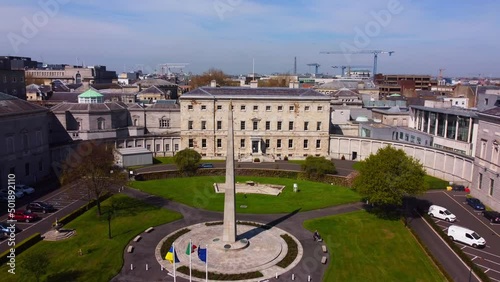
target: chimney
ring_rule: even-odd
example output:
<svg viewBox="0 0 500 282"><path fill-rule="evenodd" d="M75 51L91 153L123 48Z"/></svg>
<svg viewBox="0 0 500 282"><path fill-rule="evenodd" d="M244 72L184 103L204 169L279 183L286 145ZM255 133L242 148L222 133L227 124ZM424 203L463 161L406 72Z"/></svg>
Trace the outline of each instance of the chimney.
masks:
<svg viewBox="0 0 500 282"><path fill-rule="evenodd" d="M289 88L299 88L299 84L298 81L290 81L289 84Z"/></svg>
<svg viewBox="0 0 500 282"><path fill-rule="evenodd" d="M210 84L211 87L217 87L217 85L216 80L212 80Z"/></svg>
<svg viewBox="0 0 500 282"><path fill-rule="evenodd" d="M250 81L250 88L258 88L258 82L257 80L254 80Z"/></svg>

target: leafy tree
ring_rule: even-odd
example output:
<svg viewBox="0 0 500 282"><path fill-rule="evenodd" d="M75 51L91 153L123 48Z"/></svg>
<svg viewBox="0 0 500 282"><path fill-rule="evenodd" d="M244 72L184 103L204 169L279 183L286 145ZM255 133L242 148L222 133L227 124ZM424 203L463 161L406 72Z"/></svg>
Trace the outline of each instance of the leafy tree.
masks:
<svg viewBox="0 0 500 282"><path fill-rule="evenodd" d="M126 184L128 175L122 172L121 169L115 166L114 145L92 141L81 142L78 147L68 158L63 166L62 182L67 183L78 179L80 185L75 186L76 190L84 188L87 192L90 199L94 199L97 204L97 210L98 216L102 216L100 198L107 193L115 192L121 187Z"/></svg>
<svg viewBox="0 0 500 282"><path fill-rule="evenodd" d="M22 258L20 262L20 270L28 276L34 276L36 281L39 282L41 277L47 273L48 265L49 267L50 262L47 258L46 255L40 252L27 252Z"/></svg>
<svg viewBox="0 0 500 282"><path fill-rule="evenodd" d="M187 174L192 174L196 172L200 163L201 158L202 158L200 154L196 151L192 149L186 148L176 153L174 157L174 162L179 170Z"/></svg>
<svg viewBox="0 0 500 282"><path fill-rule="evenodd" d="M378 150L376 154L372 154L366 159L360 162L359 170L359 174L354 181L353 188L356 190L371 203L377 205L393 205L400 206L403 202L404 197L421 194L427 190L424 180L426 173L421 163L416 159L409 156L402 150L388 146Z"/></svg>
<svg viewBox="0 0 500 282"><path fill-rule="evenodd" d="M288 87L292 77L288 74L283 74L285 75L281 75L264 80L259 80L258 82L258 86L261 87Z"/></svg>
<svg viewBox="0 0 500 282"><path fill-rule="evenodd" d="M306 159L304 164L302 164L302 169L305 173L308 178L315 178L323 176L325 174L334 174L337 172L335 166L332 161L329 160L324 157L322 157L308 156Z"/></svg>
<svg viewBox="0 0 500 282"><path fill-rule="evenodd" d="M223 71L219 69L212 68L200 75L196 75L192 77L189 83L189 84L193 90L199 87L210 85L211 81L214 80L216 81L217 85L222 86L233 86L234 84L229 78Z"/></svg>

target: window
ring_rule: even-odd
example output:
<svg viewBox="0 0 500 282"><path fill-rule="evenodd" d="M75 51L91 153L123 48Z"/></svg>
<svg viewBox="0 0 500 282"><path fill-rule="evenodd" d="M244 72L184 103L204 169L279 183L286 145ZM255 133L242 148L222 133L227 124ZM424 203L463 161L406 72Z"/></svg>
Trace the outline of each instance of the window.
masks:
<svg viewBox="0 0 500 282"><path fill-rule="evenodd" d="M317 131L321 130L322 122L318 121L317 124L316 130L319 130Z"/></svg>
<svg viewBox="0 0 500 282"><path fill-rule="evenodd" d="M29 134L25 133L23 135L23 146L24 150L28 150L29 146L29 142L28 135Z"/></svg>
<svg viewBox="0 0 500 282"><path fill-rule="evenodd" d="M245 130L245 121L241 121L240 124L240 130Z"/></svg>
<svg viewBox="0 0 500 282"><path fill-rule="evenodd" d="M188 130L192 130L193 128L193 121L188 121Z"/></svg>
<svg viewBox="0 0 500 282"><path fill-rule="evenodd" d="M485 98L485 105L488 105L489 101L488 98Z"/></svg>
<svg viewBox="0 0 500 282"><path fill-rule="evenodd" d="M168 151L166 152L170 151L170 144L165 144L165 151Z"/></svg>
<svg viewBox="0 0 500 282"><path fill-rule="evenodd" d="M201 128L202 130L206 130L206 121L201 121Z"/></svg>
<svg viewBox="0 0 500 282"><path fill-rule="evenodd" d="M134 126L138 126L138 119L136 118L134 118L133 123ZM80 122L78 126L79 128L80 130Z"/></svg>
<svg viewBox="0 0 500 282"><path fill-rule="evenodd" d="M401 139L402 141L403 137L403 132L400 132L399 135L399 139Z"/></svg>
<svg viewBox="0 0 500 282"><path fill-rule="evenodd" d="M409 134L405 134L405 141L409 141Z"/></svg>
<svg viewBox="0 0 500 282"><path fill-rule="evenodd" d="M201 105L201 110L206 110L206 105Z"/></svg>
<svg viewBox="0 0 500 282"><path fill-rule="evenodd" d="M490 184L489 195L492 196L493 196L494 192L494 179L490 179Z"/></svg>
<svg viewBox="0 0 500 282"><path fill-rule="evenodd" d="M295 107L293 106L289 106L289 111L294 111L295 109Z"/></svg>
<svg viewBox="0 0 500 282"><path fill-rule="evenodd" d="M222 139L218 139L216 140L217 148L222 148Z"/></svg>
<svg viewBox="0 0 500 282"><path fill-rule="evenodd" d="M258 111L258 106L256 105L253 106L253 111Z"/></svg>
<svg viewBox="0 0 500 282"><path fill-rule="evenodd" d="M157 152L160 151L161 147L160 148L160 144L156 144L156 150Z"/></svg>
<svg viewBox="0 0 500 282"><path fill-rule="evenodd" d="M266 121L265 125L265 129L268 130L270 130L271 125L270 127L270 121Z"/></svg>
<svg viewBox="0 0 500 282"><path fill-rule="evenodd" d="M293 121L289 121L289 130L293 130L294 128L294 122Z"/></svg>
<svg viewBox="0 0 500 282"><path fill-rule="evenodd" d="M310 111L310 106L305 106L304 109L306 111Z"/></svg>
<svg viewBox="0 0 500 282"><path fill-rule="evenodd" d="M30 167L29 163L26 163L25 166L25 176L29 176L30 174Z"/></svg>
<svg viewBox="0 0 500 282"><path fill-rule="evenodd" d="M240 146L241 148L245 148L245 139L240 139Z"/></svg>
<svg viewBox="0 0 500 282"><path fill-rule="evenodd" d="M415 139L417 140L417 144L421 144L421 139L422 138L418 137Z"/></svg>
<svg viewBox="0 0 500 282"><path fill-rule="evenodd" d="M194 139L189 139L188 142L188 146L189 148L193 148L194 146Z"/></svg>
<svg viewBox="0 0 500 282"><path fill-rule="evenodd" d="M278 111L283 111L283 106L278 106Z"/></svg>
<svg viewBox="0 0 500 282"><path fill-rule="evenodd" d="M323 107L322 106L318 106L317 109L318 111L322 111L323 109Z"/></svg>
<svg viewBox="0 0 500 282"><path fill-rule="evenodd" d="M478 189L482 189L483 175L482 173L479 173Z"/></svg>
<svg viewBox="0 0 500 282"><path fill-rule="evenodd" d="M193 105L188 105L188 110L193 110Z"/></svg>
<svg viewBox="0 0 500 282"><path fill-rule="evenodd" d="M217 110L222 110L222 105L217 105Z"/></svg>
<svg viewBox="0 0 500 282"><path fill-rule="evenodd" d="M105 128L105 120L102 118L98 118L97 122L97 126L98 130L104 130Z"/></svg>
<svg viewBox="0 0 500 282"><path fill-rule="evenodd" d="M288 142L288 148L293 148L293 139L289 139Z"/></svg>
<svg viewBox="0 0 500 282"><path fill-rule="evenodd" d="M265 140L266 148L270 148L270 139L267 139Z"/></svg>
<svg viewBox="0 0 500 282"><path fill-rule="evenodd" d="M179 144L174 144L174 150L175 152L179 151Z"/></svg>
<svg viewBox="0 0 500 282"><path fill-rule="evenodd" d="M483 139L481 139L480 157L480 158L485 159L486 149L487 144L487 140Z"/></svg>
<svg viewBox="0 0 500 282"><path fill-rule="evenodd" d="M309 129L309 122L305 121L307 122L304 122L304 131L310 130Z"/></svg>
<svg viewBox="0 0 500 282"><path fill-rule="evenodd" d="M317 149L321 148L321 140L319 139L317 140L316 141L316 147Z"/></svg>
<svg viewBox="0 0 500 282"><path fill-rule="evenodd" d="M221 130L222 128L222 121L217 121L217 130Z"/></svg>
<svg viewBox="0 0 500 282"><path fill-rule="evenodd" d="M281 148L282 146L282 140L281 139L277 139L277 148Z"/></svg>
<svg viewBox="0 0 500 282"><path fill-rule="evenodd" d="M202 148L206 148L207 146L207 139L202 139Z"/></svg>
<svg viewBox="0 0 500 282"><path fill-rule="evenodd" d="M253 121L253 130L258 130L258 121Z"/></svg>
<svg viewBox="0 0 500 282"><path fill-rule="evenodd" d="M14 83L17 82L17 79L14 75L12 78L12 82Z"/></svg>
<svg viewBox="0 0 500 282"><path fill-rule="evenodd" d="M162 128L169 128L170 126L170 120L166 118L162 118L161 120L160 118L160 122L159 127Z"/></svg>
<svg viewBox="0 0 500 282"><path fill-rule="evenodd" d="M7 153L10 154L10 153L14 153L14 137L10 136L12 137L7 137L6 140Z"/></svg>
<svg viewBox="0 0 500 282"><path fill-rule="evenodd" d="M303 141L304 149L308 149L308 140L306 139Z"/></svg>
<svg viewBox="0 0 500 282"><path fill-rule="evenodd" d="M277 124L277 130L282 130L282 121L278 121Z"/></svg>
<svg viewBox="0 0 500 282"><path fill-rule="evenodd" d="M266 106L266 111L271 111L271 106L267 105L269 106Z"/></svg>
<svg viewBox="0 0 500 282"><path fill-rule="evenodd" d="M241 111L245 111L246 110L246 106L245 105L241 105L240 108Z"/></svg>

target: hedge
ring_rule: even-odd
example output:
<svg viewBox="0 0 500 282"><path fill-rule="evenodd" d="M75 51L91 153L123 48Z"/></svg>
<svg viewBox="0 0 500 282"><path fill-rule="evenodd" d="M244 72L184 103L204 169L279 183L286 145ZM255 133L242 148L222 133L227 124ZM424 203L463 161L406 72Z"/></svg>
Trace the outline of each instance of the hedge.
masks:
<svg viewBox="0 0 500 282"><path fill-rule="evenodd" d="M65 225L67 224L93 207L97 205L97 201L94 200L89 203L77 209L71 213L65 216L60 219L58 219L58 222L63 224ZM111 193L107 193L99 198L101 203L105 200L111 196Z"/></svg>
<svg viewBox="0 0 500 282"><path fill-rule="evenodd" d="M432 227L446 242L453 250L474 272L483 282L490 282L491 280L477 265L473 263L469 256L466 255L458 245L447 236L438 225L434 222L430 216L424 213L423 216L424 218Z"/></svg>
<svg viewBox="0 0 500 282"><path fill-rule="evenodd" d="M280 267L285 268L289 266L296 258L298 254L298 246L294 239L287 234L284 234L280 236L284 239L288 246L288 251L285 257L279 262L276 265Z"/></svg>
<svg viewBox="0 0 500 282"><path fill-rule="evenodd" d="M178 231L171 236L166 239L163 243L160 250L161 257L164 259L166 255L170 248L177 238L189 232L191 230L187 228L185 228Z"/></svg>
<svg viewBox="0 0 500 282"><path fill-rule="evenodd" d="M36 233L19 243L14 247L16 257L21 253L29 248L35 244L43 240L40 233ZM6 257L10 254L10 249L3 252L0 256L0 264L3 264L8 262L9 260L10 259Z"/></svg>
<svg viewBox="0 0 500 282"><path fill-rule="evenodd" d="M258 271L243 273L233 274L229 274L213 272L208 272L208 276L209 280L229 281L253 279L263 277L262 273ZM192 276L199 278L206 278L206 272L195 269L192 269ZM189 275L189 266L182 266L177 268L177 272L178 271L184 274Z"/></svg>

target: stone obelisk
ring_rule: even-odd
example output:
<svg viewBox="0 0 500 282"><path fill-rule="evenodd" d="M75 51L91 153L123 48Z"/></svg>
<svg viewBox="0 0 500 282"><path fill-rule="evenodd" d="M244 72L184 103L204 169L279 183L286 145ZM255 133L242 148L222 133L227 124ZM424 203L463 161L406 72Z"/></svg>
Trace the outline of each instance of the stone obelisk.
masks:
<svg viewBox="0 0 500 282"><path fill-rule="evenodd" d="M235 186L234 163L234 139L233 116L233 111L232 100L229 104L228 123L227 150L226 163L226 176L224 193L224 210L223 233L223 241L232 243L236 242L236 212L235 195L236 191Z"/></svg>

